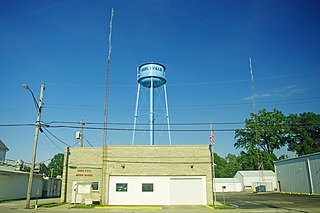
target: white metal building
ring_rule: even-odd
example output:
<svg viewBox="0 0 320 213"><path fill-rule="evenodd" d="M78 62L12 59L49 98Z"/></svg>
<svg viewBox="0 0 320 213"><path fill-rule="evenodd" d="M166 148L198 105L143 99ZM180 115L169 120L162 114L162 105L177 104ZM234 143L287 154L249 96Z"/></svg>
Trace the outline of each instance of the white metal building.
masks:
<svg viewBox="0 0 320 213"><path fill-rule="evenodd" d="M242 186L240 182L237 178L216 178L215 183L216 192L241 192L242 190Z"/></svg>
<svg viewBox="0 0 320 213"><path fill-rule="evenodd" d="M294 158L287 159L275 162L274 163L278 181L279 189L280 191L287 192L309 193L312 194L320 194L320 152Z"/></svg>
<svg viewBox="0 0 320 213"><path fill-rule="evenodd" d="M256 191L256 187L260 186L264 186L266 191L273 191L277 190L277 182L275 173L271 170L261 170L259 171L255 170L251 170L249 171L238 171L235 175L234 177L236 178L240 181L243 190L251 190Z"/></svg>
<svg viewBox="0 0 320 213"><path fill-rule="evenodd" d="M8 166L0 166L0 200L21 199L26 198L29 175L29 172L17 171L14 170L14 167ZM38 174L34 174L32 190L31 197L42 197L43 181L42 175Z"/></svg>
<svg viewBox="0 0 320 213"><path fill-rule="evenodd" d="M277 185L276 176L274 172L270 170L265 170L261 171L255 170L251 170L249 171L239 171L235 174L234 178L216 178L216 179L212 181L216 183L215 184L216 192L230 192L251 191L255 191L258 189L255 187L261 187L261 186L267 191L273 191L277 189Z"/></svg>

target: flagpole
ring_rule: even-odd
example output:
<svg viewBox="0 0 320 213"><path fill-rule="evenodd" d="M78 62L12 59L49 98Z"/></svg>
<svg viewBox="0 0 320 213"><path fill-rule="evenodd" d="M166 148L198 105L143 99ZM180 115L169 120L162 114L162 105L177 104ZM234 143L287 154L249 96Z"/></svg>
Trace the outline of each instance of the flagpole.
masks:
<svg viewBox="0 0 320 213"><path fill-rule="evenodd" d="M212 128L212 124L210 124L210 138L211 144L210 146L211 150L210 148L211 153L212 169L213 184L212 186L213 196L214 194L213 199L213 206L216 206L216 188L215 173L214 152L214 136Z"/></svg>

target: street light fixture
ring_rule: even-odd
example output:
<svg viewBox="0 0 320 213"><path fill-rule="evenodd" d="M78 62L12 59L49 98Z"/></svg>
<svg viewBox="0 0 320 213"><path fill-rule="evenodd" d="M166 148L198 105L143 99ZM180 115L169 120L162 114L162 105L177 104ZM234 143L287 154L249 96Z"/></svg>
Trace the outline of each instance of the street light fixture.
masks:
<svg viewBox="0 0 320 213"><path fill-rule="evenodd" d="M29 86L25 84L21 85L26 89L30 91L31 94L35 105L37 110L37 116L35 133L34 140L33 154L32 157L30 172L29 177L28 187L27 191L26 208L29 209L30 207L30 203L31 195L33 180L34 170L36 157L36 153L38 140L39 130L41 130L41 123L40 125L42 107L43 103L43 94L45 89L45 85L43 83L41 86L39 102L39 105L38 102L37 102L33 92L32 91L29 87Z"/></svg>
<svg viewBox="0 0 320 213"><path fill-rule="evenodd" d="M31 90L27 84L22 84L23 88L26 88L24 89L29 90L32 96L35 106L38 112L39 109L39 106L36 99L34 94L32 90Z"/></svg>

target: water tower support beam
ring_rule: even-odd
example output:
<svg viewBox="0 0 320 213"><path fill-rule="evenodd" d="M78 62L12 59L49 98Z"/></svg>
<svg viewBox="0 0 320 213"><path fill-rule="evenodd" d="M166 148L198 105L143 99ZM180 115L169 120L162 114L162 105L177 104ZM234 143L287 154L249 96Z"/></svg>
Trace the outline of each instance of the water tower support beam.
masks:
<svg viewBox="0 0 320 213"><path fill-rule="evenodd" d="M170 123L169 118L168 105L167 92L166 88L166 84L164 84L164 91L165 99L166 111L167 127L168 133L169 145L173 144L171 142L171 134Z"/></svg>
<svg viewBox="0 0 320 213"><path fill-rule="evenodd" d="M151 77L150 86L150 122L149 120L150 124L150 145L154 145L154 97L153 99L154 92L153 77Z"/></svg>
<svg viewBox="0 0 320 213"><path fill-rule="evenodd" d="M135 111L134 122L133 130L132 141L132 145L134 145L135 137L136 130L136 126L138 114L139 98L140 94L140 90L141 86L139 82L138 84L137 94L136 103Z"/></svg>

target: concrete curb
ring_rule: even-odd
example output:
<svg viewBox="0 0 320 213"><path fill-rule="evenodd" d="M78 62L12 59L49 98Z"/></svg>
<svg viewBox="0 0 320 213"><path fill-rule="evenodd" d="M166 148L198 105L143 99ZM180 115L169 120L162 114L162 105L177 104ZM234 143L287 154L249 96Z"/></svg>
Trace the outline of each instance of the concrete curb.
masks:
<svg viewBox="0 0 320 213"><path fill-rule="evenodd" d="M134 210L163 210L163 208L159 206L96 206L93 208L100 209L117 209Z"/></svg>

